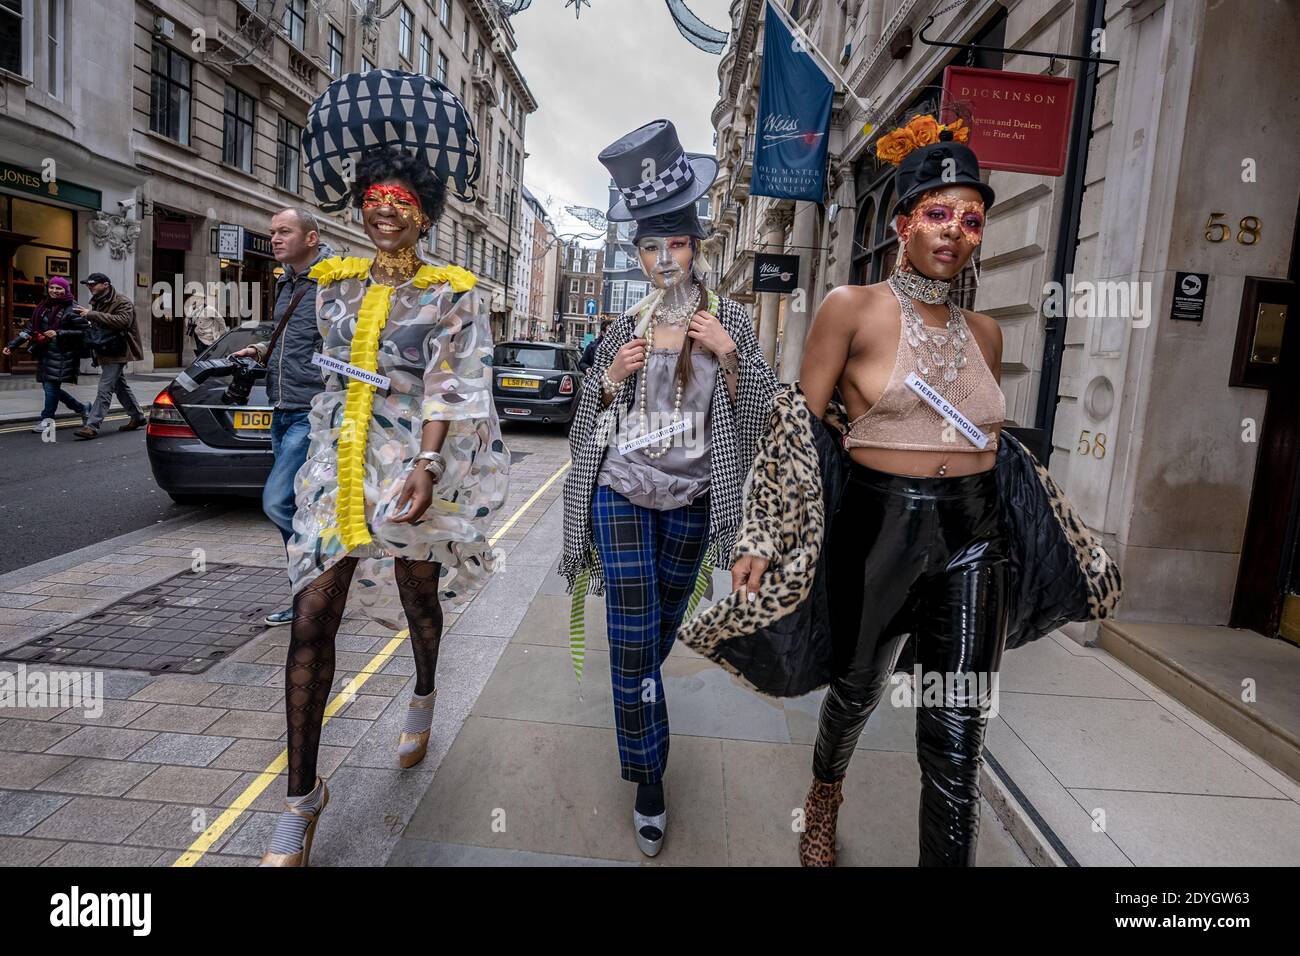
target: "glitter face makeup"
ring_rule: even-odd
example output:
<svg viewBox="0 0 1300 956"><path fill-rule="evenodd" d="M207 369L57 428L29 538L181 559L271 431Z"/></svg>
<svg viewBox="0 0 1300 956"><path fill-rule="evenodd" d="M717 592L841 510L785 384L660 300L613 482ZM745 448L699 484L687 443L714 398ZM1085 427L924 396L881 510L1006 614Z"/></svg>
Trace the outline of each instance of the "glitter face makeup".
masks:
<svg viewBox="0 0 1300 956"><path fill-rule="evenodd" d="M941 193L921 200L913 210L908 220L909 234L913 231L929 234L941 232L955 220L967 241L973 245L980 245L984 224L984 203L979 200L964 200L953 194Z"/></svg>
<svg viewBox="0 0 1300 956"><path fill-rule="evenodd" d="M391 184L383 185L377 184L369 187L363 194L362 210L384 205L392 206L402 219L422 223L424 216L418 198L410 191L400 186Z"/></svg>

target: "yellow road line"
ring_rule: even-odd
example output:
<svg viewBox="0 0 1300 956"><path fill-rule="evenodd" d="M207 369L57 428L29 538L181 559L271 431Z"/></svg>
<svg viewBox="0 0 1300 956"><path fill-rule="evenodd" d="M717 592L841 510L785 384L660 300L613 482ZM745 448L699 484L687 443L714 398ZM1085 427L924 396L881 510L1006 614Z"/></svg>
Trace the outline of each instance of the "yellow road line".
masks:
<svg viewBox="0 0 1300 956"><path fill-rule="evenodd" d="M255 778L226 810L212 823L203 832L171 866L175 867L192 867L287 767L287 748ZM387 662L410 633L404 629L393 637L338 694L327 706L321 727L355 696L363 685ZM567 460L522 504L488 541L493 546L532 506L538 499L571 465Z"/></svg>

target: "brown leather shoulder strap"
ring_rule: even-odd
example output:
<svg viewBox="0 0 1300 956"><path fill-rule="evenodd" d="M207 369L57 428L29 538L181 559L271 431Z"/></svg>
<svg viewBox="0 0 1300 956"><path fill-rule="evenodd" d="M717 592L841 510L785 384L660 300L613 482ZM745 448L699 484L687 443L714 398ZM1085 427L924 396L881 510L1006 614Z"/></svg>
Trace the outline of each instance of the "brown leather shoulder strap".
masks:
<svg viewBox="0 0 1300 956"><path fill-rule="evenodd" d="M298 291L291 299L286 310L276 328L268 344L266 355L268 361L288 321L305 295L312 289L309 284L307 287Z"/></svg>

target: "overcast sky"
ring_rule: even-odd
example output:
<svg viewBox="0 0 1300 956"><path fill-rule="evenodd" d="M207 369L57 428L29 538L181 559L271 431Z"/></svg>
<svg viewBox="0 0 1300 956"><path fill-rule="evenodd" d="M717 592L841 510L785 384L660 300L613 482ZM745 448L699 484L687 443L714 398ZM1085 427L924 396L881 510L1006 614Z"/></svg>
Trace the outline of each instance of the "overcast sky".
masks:
<svg viewBox="0 0 1300 956"><path fill-rule="evenodd" d="M590 0L576 20L573 6L565 7L565 0L533 0L531 7L511 19L518 46L514 57L539 106L526 126L524 180L530 190L548 208L562 234L583 231L588 227L562 214L566 204L588 205L606 211L609 175L596 158L600 151L624 134L652 120L665 117L673 122L687 152L714 152L710 114L717 101L719 56L698 49L679 33L663 0ZM730 32L729 0L686 0L691 10L715 29Z"/></svg>

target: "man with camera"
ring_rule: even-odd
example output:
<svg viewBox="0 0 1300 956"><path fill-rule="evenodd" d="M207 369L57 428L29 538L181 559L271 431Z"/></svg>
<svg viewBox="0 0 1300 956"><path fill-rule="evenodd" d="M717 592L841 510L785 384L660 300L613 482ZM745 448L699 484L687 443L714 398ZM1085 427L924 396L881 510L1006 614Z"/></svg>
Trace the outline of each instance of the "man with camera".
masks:
<svg viewBox="0 0 1300 956"><path fill-rule="evenodd" d="M273 407L271 436L274 464L263 490L263 510L279 529L286 544L293 532L292 522L295 510L294 476L307 459L310 431L308 417L312 398L324 388L321 369L312 363L312 355L322 350L316 315L316 282L308 273L314 264L334 253L320 238L316 216L304 209L286 208L272 217L270 233L273 254L285 271L278 279L272 319L275 329L270 339L232 353L230 358L253 358L267 367L266 384L268 399ZM292 622L292 608L266 615L265 623L275 626Z"/></svg>
<svg viewBox="0 0 1300 956"><path fill-rule="evenodd" d="M105 273L95 272L82 281L92 295L90 307L78 305L72 309L90 323L86 336L101 373L96 398L91 408L85 425L73 433L79 439L94 439L111 405L114 393L129 415L129 421L119 426L119 431L134 431L147 423L147 416L132 391L126 378L127 362L143 360L143 354L134 305L129 297L116 291Z"/></svg>

